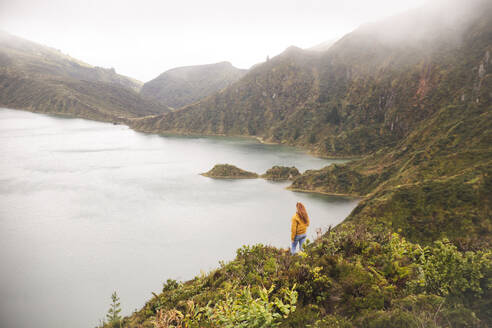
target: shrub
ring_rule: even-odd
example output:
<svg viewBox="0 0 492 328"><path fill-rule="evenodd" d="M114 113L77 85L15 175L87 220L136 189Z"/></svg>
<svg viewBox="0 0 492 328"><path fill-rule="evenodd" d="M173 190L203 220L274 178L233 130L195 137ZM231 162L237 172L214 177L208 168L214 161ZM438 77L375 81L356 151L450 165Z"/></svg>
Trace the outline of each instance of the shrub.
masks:
<svg viewBox="0 0 492 328"><path fill-rule="evenodd" d="M282 318L287 318L289 314L296 309L297 297L297 292L295 292L295 286L291 289L285 289L282 300L276 297L272 300L270 296L274 288L273 284L270 289L263 288L258 291L258 297L254 298L250 286L246 287L227 295L225 300L219 302L212 307L207 306L207 315L209 320L221 327L228 328L242 327L249 328L258 328L277 327Z"/></svg>

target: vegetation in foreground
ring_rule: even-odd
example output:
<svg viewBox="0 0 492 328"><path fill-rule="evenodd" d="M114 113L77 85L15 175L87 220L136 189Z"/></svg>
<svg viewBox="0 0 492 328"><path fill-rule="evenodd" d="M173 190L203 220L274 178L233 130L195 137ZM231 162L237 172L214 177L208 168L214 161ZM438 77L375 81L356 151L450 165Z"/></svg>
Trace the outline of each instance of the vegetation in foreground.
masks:
<svg viewBox="0 0 492 328"><path fill-rule="evenodd" d="M124 327L352 327L489 327L492 323L492 251L461 251L445 238L424 247L410 242L397 233L388 233L385 228L375 223L369 226L348 224L334 230L330 230L313 242L308 242L303 253L293 256L285 250L259 245L239 249L234 260L205 275L199 276L185 283L169 280L164 284L162 293L156 294L141 310L117 323Z"/></svg>
<svg viewBox="0 0 492 328"><path fill-rule="evenodd" d="M362 201L342 224L307 246L301 256L291 256L284 250L258 245L238 250L236 259L207 274L183 283L170 280L142 309L121 321L124 327L486 327L492 326L492 218L490 207L492 196L491 100L492 78L490 71L492 5L482 0L482 10L462 30L460 43L452 40L457 35L441 35L437 30L435 39L425 38L414 44L386 44L373 35L352 32L321 55L307 54L298 49L292 49L253 70L237 83L218 94L178 111L131 121L132 127L151 132L185 132L258 136L265 140L302 146L321 154L366 155L353 162L305 172L293 181L291 189L362 196Z"/></svg>
<svg viewBox="0 0 492 328"><path fill-rule="evenodd" d="M156 294L142 309L121 321L122 327L389 327L492 327L492 265L490 200L491 182L490 117L489 98L484 96L481 104L444 107L396 147L381 150L354 162L305 172L293 181L293 186L324 192L352 193L365 197L343 223L308 245L300 256L292 256L285 250L259 245L238 249L236 259L207 274L186 282L167 281L160 294Z"/></svg>

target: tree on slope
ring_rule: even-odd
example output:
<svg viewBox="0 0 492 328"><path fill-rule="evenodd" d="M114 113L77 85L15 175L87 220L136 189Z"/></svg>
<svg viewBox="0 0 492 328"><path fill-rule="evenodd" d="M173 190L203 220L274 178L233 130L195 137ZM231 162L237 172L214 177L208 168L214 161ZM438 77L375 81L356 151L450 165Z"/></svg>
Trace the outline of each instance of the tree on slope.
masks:
<svg viewBox="0 0 492 328"><path fill-rule="evenodd" d="M119 314L121 311L121 309L119 301L120 300L115 290L111 296L112 302L110 305L110 307L106 316L109 324L113 327L120 327L121 325L121 317Z"/></svg>

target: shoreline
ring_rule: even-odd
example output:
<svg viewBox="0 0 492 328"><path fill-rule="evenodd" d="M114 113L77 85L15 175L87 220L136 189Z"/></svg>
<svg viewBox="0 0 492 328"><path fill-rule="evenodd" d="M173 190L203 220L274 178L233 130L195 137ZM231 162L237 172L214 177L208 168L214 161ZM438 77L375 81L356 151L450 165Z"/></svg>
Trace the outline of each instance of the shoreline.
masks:
<svg viewBox="0 0 492 328"><path fill-rule="evenodd" d="M82 119L90 121L112 124L113 126L115 122L119 125L124 125L136 132L161 136L196 137L224 137L239 138L254 139L261 144L292 147L304 152L312 156L324 159L345 160L349 161L361 158L361 156L356 156L352 157L346 156L333 156L321 155L311 150L306 149L299 146L290 145L283 143L266 142L262 137L254 136L237 135L215 134L204 134L174 131L164 132L151 131L132 127L130 123L133 118L119 118L119 122L112 120L95 119L82 116L78 116L70 113L55 113L39 112L34 110L22 108L11 108L1 105L3 109L24 111L36 114L40 114L60 118L65 118ZM292 191L318 194L323 195L356 198L362 199L363 197L358 195L344 194L330 193L319 191L286 187L285 189ZM252 179L261 178L261 176L255 177L214 177L205 175L201 173L199 174L208 178L223 179Z"/></svg>
<svg viewBox="0 0 492 328"><path fill-rule="evenodd" d="M322 154L317 152L298 145L293 145L285 143L279 142L274 142L266 141L261 137L257 136L239 135L230 134L208 133L198 133L178 131L175 130L162 132L161 131L141 129L133 127L126 123L122 123L131 129L137 132L148 134L158 135L162 136L187 137L217 137L232 138L249 139L253 139L259 142L260 144L276 146L283 146L290 147L309 155L319 158L324 159L341 160L352 161L363 158L364 155L351 156L347 155L343 155L339 156L335 155L330 155Z"/></svg>
<svg viewBox="0 0 492 328"><path fill-rule="evenodd" d="M131 121L138 118L129 118L128 121L123 123L131 129L137 132L165 136L176 136L199 137L223 137L247 139L253 139L264 145L283 146L290 147L302 152L318 158L325 159L342 160L351 161L363 158L365 155L331 155L323 154L311 149L298 145L294 145L283 142L277 142L265 141L264 137L249 135L242 135L218 133L197 133L193 132L176 130L158 131L154 129L144 129L132 126Z"/></svg>
<svg viewBox="0 0 492 328"><path fill-rule="evenodd" d="M332 196L349 198L362 200L366 198L366 196L364 196L353 194L333 193L320 191L303 189L297 188L293 188L289 187L284 188L290 191L296 192L309 193L324 195L328 196Z"/></svg>

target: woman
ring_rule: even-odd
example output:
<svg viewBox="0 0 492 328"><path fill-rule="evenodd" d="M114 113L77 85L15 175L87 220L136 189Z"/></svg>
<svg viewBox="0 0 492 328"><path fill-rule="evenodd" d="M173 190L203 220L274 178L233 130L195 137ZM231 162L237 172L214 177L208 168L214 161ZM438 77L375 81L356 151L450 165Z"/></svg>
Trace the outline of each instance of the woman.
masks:
<svg viewBox="0 0 492 328"><path fill-rule="evenodd" d="M299 248L302 252L302 245L306 238L306 231L309 224L309 218L306 210L303 204L297 201L296 208L296 214L292 217L291 234L292 245L291 250L291 255L296 253L297 244L299 244Z"/></svg>

